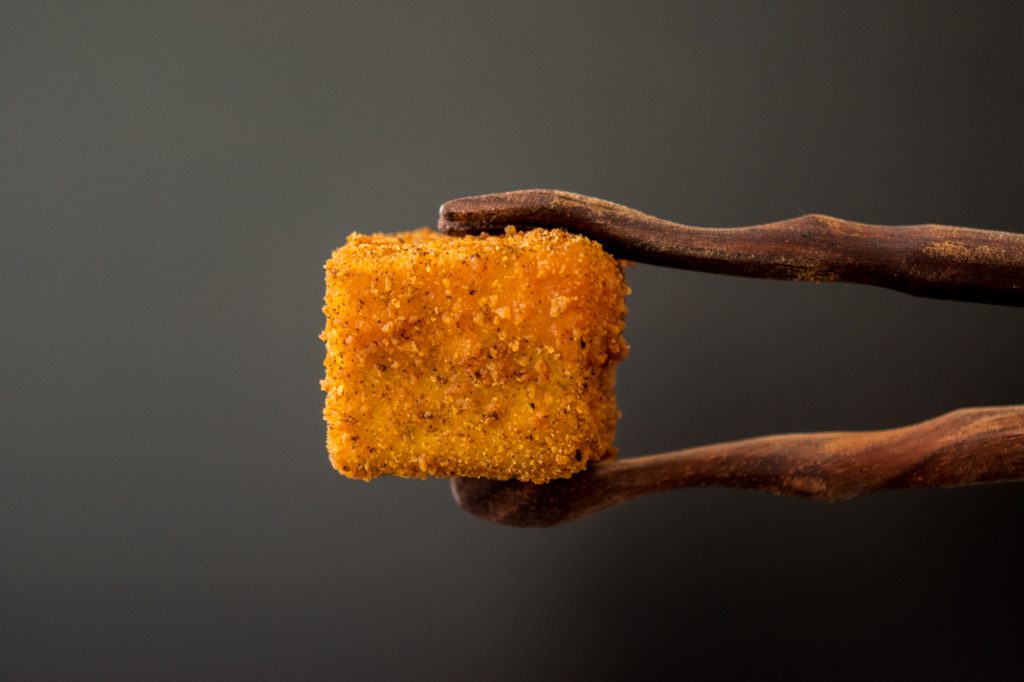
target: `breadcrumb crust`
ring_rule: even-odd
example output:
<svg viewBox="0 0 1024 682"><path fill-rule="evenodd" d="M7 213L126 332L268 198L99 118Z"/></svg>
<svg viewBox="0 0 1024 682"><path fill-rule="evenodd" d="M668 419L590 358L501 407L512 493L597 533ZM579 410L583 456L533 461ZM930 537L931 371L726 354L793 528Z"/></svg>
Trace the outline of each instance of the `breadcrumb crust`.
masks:
<svg viewBox="0 0 1024 682"><path fill-rule="evenodd" d="M326 264L325 328L321 336L326 345L324 389L328 452L333 466L346 477L367 480L386 474L415 478L463 476L540 482L571 476L592 461L616 455L612 443L619 413L614 400L615 365L629 353L624 337L625 297L629 292L620 264L591 239L557 230L506 231L504 236L450 237L426 228L392 235L351 235Z"/></svg>

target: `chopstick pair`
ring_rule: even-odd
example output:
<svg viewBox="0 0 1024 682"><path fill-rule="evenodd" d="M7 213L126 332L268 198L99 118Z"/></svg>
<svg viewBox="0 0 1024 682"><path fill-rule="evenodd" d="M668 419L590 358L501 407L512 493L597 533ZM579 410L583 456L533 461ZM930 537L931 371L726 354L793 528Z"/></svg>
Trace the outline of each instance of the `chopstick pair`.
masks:
<svg viewBox="0 0 1024 682"><path fill-rule="evenodd" d="M667 221L604 200L556 190L525 190L456 199L441 206L438 228L451 236L502 231L508 224L520 229L559 228L591 237L616 257L645 263L731 275L815 282L851 282L880 286L919 296L1024 307L1024 234L927 224L899 227L863 224L822 215L806 215L780 222L737 228L700 228ZM683 487L714 486L745 488L823 500L845 499L883 489L940 487L1024 480L1024 405L962 409L907 427L873 431L775 435L595 464L571 478L538 485L512 481L453 478L452 495L463 509L490 521L517 526L548 526L571 521L647 493Z"/></svg>

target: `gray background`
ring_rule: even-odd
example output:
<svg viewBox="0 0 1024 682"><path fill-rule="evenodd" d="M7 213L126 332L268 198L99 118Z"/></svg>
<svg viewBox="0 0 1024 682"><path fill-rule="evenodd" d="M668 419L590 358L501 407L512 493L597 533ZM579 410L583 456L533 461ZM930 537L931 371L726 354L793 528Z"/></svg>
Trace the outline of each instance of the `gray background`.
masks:
<svg viewBox="0 0 1024 682"><path fill-rule="evenodd" d="M1019 231L1024 213L1024 43L1013 3L445 3L53 3L5 1L0 7L0 401L0 677L18 679L634 679L678 673L696 677L950 679L1016 677L1022 639L1024 487L1017 485L881 494L832 506L738 491L680 491L636 502L570 526L540 532L491 526L455 508L444 481L348 482L328 467L320 412L322 263L348 232L404 229L431 223L445 198L509 189L550 186L596 195L694 225L741 225L817 212L880 223L940 222ZM620 447L626 456L772 432L888 427L924 419L955 407L1024 402L1024 317L1018 309L924 300L869 287L761 282L637 266L627 333L634 351L620 372Z"/></svg>

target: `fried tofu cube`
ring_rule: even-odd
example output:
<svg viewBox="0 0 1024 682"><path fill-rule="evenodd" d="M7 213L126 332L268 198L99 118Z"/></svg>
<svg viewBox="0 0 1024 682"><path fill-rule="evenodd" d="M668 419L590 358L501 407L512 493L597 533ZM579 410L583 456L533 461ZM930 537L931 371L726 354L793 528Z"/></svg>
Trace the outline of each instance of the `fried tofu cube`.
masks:
<svg viewBox="0 0 1024 682"><path fill-rule="evenodd" d="M326 264L325 329L321 336L326 345L324 389L328 449L332 465L346 477L368 480L385 474L416 478L466 476L541 483L570 476L596 460L614 456L613 439L619 414L614 397L615 367L629 352L623 335L628 290L620 263L590 239L558 230L517 231L509 227L503 236L450 237L426 229L390 235L351 235Z"/></svg>

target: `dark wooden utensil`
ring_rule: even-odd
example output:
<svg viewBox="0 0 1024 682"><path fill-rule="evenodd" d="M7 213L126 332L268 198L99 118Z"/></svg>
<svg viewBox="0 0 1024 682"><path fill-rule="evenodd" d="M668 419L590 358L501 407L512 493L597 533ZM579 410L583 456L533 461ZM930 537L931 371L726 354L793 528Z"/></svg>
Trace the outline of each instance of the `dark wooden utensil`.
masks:
<svg viewBox="0 0 1024 682"><path fill-rule="evenodd" d="M568 522L646 494L685 487L712 486L743 488L829 501L846 499L878 490L908 488L932 488L1024 480L1024 405L963 409L911 426L879 431L796 434L769 436L704 446L662 454L596 463L578 475L541 485L510 481L458 478L451 482L454 498L463 509L486 520L507 525L541 527Z"/></svg>
<svg viewBox="0 0 1024 682"><path fill-rule="evenodd" d="M591 237L616 257L647 263L708 272L764 278L819 282L848 282L876 285L920 296L1020 306L1024 305L1024 234L931 224L899 227L863 224L814 213L770 224L730 228L692 227L660 219L608 201L557 190L524 190L456 199L441 205L438 229L451 235L499 231L509 224L525 230L531 227L561 228Z"/></svg>
<svg viewBox="0 0 1024 682"><path fill-rule="evenodd" d="M861 224L820 215L808 215L776 223L738 228L700 228L671 223L601 199L553 190L526 190L452 200L441 207L439 229L455 235L502 231L507 224L518 228L557 227L592 237L617 257L648 263L734 275L819 282L855 282L886 287L920 296L1024 306L1024 235L939 225L893 227ZM549 526L571 521L645 494L682 487L715 486L744 488L822 500L840 500L883 489L943 487L1024 480L1024 405L962 409L915 425L879 431L776 435L704 446L668 453L598 463L571 478L540 485L511 481L457 478L452 480L452 493L460 507L489 521L517 526Z"/></svg>

